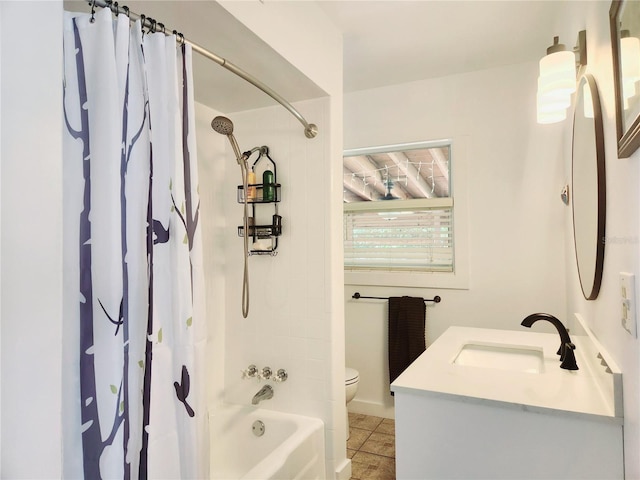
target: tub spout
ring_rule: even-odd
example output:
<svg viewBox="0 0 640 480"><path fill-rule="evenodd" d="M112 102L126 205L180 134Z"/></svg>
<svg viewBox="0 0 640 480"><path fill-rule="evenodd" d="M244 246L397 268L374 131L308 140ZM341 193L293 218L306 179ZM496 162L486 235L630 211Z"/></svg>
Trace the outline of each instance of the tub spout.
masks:
<svg viewBox="0 0 640 480"><path fill-rule="evenodd" d="M545 320L553 324L556 328L559 334L561 342L557 354L560 355L561 368L569 370L578 370L574 352L575 346L571 341L569 334L561 321L552 315L544 313L538 313L527 316L521 323L521 325L530 328L537 320Z"/></svg>
<svg viewBox="0 0 640 480"><path fill-rule="evenodd" d="M257 405L260 401L270 399L273 397L274 391L273 393L273 388L269 385L265 385L255 394L252 400L252 405Z"/></svg>

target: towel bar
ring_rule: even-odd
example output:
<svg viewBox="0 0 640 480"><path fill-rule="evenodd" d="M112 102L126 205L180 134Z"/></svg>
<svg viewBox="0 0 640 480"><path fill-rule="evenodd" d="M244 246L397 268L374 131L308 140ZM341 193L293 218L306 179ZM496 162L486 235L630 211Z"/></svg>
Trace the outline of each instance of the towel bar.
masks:
<svg viewBox="0 0 640 480"><path fill-rule="evenodd" d="M359 292L355 292L352 296L352 298L357 299L376 299L387 300L390 298L388 297L382 297L366 296L362 296ZM436 295L433 299L424 299L425 302L429 302L440 303L441 301L441 297Z"/></svg>

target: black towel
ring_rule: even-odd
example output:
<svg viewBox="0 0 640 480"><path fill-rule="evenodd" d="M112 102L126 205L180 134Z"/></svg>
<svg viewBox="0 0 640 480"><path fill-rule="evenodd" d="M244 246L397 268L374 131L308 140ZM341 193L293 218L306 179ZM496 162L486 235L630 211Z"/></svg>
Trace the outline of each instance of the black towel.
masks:
<svg viewBox="0 0 640 480"><path fill-rule="evenodd" d="M404 297L389 297L388 327L388 345L390 384L426 349L425 340L425 316L426 310L424 298L403 296Z"/></svg>

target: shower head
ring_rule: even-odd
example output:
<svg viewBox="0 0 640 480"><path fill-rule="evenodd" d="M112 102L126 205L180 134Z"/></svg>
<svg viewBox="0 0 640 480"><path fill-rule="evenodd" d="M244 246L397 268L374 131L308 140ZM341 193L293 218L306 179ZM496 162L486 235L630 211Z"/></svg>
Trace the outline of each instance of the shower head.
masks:
<svg viewBox="0 0 640 480"><path fill-rule="evenodd" d="M213 130L220 134L225 135L232 135L234 127L231 120L223 116L216 116L211 123Z"/></svg>
<svg viewBox="0 0 640 480"><path fill-rule="evenodd" d="M233 133L234 128L233 123L231 120L223 116L217 116L212 120L211 125L213 130L222 135L226 135L228 137L234 152L236 156L236 159L239 165L244 166L246 162L246 158L242 155L241 155L239 147Z"/></svg>

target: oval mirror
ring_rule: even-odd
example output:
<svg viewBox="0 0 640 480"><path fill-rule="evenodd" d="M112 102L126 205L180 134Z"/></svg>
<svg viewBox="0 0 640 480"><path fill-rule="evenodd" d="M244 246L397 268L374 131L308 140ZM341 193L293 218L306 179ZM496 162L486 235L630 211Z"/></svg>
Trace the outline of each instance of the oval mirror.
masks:
<svg viewBox="0 0 640 480"><path fill-rule="evenodd" d="M606 199L604 138L602 114L598 90L594 77L585 73L579 80L574 113L572 159L573 227L575 250L578 273L583 295L588 300L597 299L602 279L605 239Z"/></svg>

